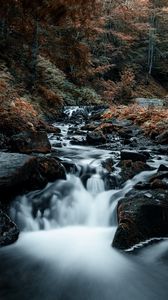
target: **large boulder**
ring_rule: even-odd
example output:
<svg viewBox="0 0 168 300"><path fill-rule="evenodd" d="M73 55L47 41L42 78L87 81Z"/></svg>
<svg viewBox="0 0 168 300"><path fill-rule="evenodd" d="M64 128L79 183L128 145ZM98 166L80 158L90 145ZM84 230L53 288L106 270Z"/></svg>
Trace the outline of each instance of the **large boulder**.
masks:
<svg viewBox="0 0 168 300"><path fill-rule="evenodd" d="M11 220L5 213L0 210L0 247L9 245L13 243L18 239L19 231L15 223L11 221Z"/></svg>
<svg viewBox="0 0 168 300"><path fill-rule="evenodd" d="M163 144L167 145L168 143L168 130L165 130L165 131L156 137L156 142L159 144Z"/></svg>
<svg viewBox="0 0 168 300"><path fill-rule="evenodd" d="M151 170L151 167L149 165L142 161L125 160L121 160L118 165L121 169L120 176L120 182L122 183L128 180L133 178L136 175L141 172Z"/></svg>
<svg viewBox="0 0 168 300"><path fill-rule="evenodd" d="M106 138L103 133L100 130L98 131L87 132L86 140L87 144L92 145L98 145L105 144L107 142Z"/></svg>
<svg viewBox="0 0 168 300"><path fill-rule="evenodd" d="M135 245L150 239L153 238L159 238L168 237L168 190L156 189L158 190L139 192L135 192L130 195L119 201L117 210L118 220L119 224L113 240L112 246L118 249L127 250Z"/></svg>
<svg viewBox="0 0 168 300"><path fill-rule="evenodd" d="M57 179L65 179L66 177L64 168L61 163L57 161L53 158L47 158L35 157L24 154L10 153L6 153L0 152L0 164L1 166L0 171L0 186L1 202L3 195L4 199L11 197L19 193L28 191L38 189L45 186L49 181L53 181Z"/></svg>
<svg viewBox="0 0 168 300"><path fill-rule="evenodd" d="M24 153L28 154L34 152L43 153L47 153L51 152L51 146L49 140L45 131L40 131L36 132L32 131L25 131L11 137L11 150L17 152Z"/></svg>
<svg viewBox="0 0 168 300"><path fill-rule="evenodd" d="M148 157L147 153L140 153L137 151L126 150L122 150L121 153L121 160L126 160L139 161L146 162L146 161Z"/></svg>

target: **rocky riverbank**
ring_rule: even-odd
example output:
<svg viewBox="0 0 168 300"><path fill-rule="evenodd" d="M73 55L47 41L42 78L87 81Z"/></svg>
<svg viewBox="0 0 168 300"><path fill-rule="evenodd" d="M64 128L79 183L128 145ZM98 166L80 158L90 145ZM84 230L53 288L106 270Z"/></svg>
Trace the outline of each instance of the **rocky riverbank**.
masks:
<svg viewBox="0 0 168 300"><path fill-rule="evenodd" d="M168 154L166 132L150 136L145 134L144 129L129 118L120 119L113 117L107 121L103 118L107 113L107 107L102 107L66 108L65 112L59 120L59 124L69 124L68 126L64 125L62 131L56 126L47 125L49 136L45 130L28 130L15 134L1 134L0 171L0 183L1 199L0 204L2 225L0 234L1 238L0 243L3 246L13 242L17 239L19 230L12 220L7 216L10 205L10 201L18 194L24 194L34 190L39 190L45 187L48 182L66 178L66 172L74 171L76 167L73 161L68 161L60 157L61 150L66 148L66 145L76 146L93 147L99 149L104 149L110 151L117 156L117 163L109 158L102 162L102 166L107 171L102 176L106 190L117 189L122 189L128 180L132 180L135 176L141 172L150 171L154 169L155 175L144 182L137 182L124 198L120 198L117 208L118 227L113 242L113 246L120 249L128 249L136 244L152 238L163 237L168 236L167 228L168 222L167 202L168 176L167 172L168 166L167 156ZM152 162L157 158L158 162L163 155L165 158L165 163L157 168L153 168ZM90 175L86 173L80 176L85 187ZM116 169L120 169L119 173L115 174Z"/></svg>
<svg viewBox="0 0 168 300"><path fill-rule="evenodd" d="M0 246L4 246L16 241L19 235L19 231L15 223L10 218L8 214L11 201L18 195L26 193L30 191L44 188L48 182L52 182L58 179L66 179L65 169L58 159L50 156L51 152L51 145L45 131L24 131L16 135L6 136L1 133L0 168L0 192L1 196L0 201ZM53 127L53 132L58 132L60 131Z"/></svg>
<svg viewBox="0 0 168 300"><path fill-rule="evenodd" d="M106 160L105 166L109 172L109 176L106 176L106 188L118 188L123 186L127 180L131 179L141 172L152 170L152 161L156 156L158 160L163 155L167 158L168 152L167 143L168 145L167 134L167 120L164 119L162 125L164 124L163 132L159 131L158 127L153 128L153 133L147 135L145 129L129 118L120 119L113 117L107 121L103 116L107 114L105 108L101 108L91 112L89 118L85 111L77 110L69 116L73 125L68 132L69 140L72 145L76 145L93 146L97 148L106 149L119 153L120 159L118 165L121 171L117 180L113 174L113 160ZM167 192L168 188L168 160L166 159L164 165L159 165L154 174L149 180L144 183L138 182L133 188L124 198L119 201L117 209L118 227L112 245L119 249L128 249L135 245L150 239L168 237L168 196ZM81 126L82 122L86 124ZM60 148L62 146L60 141Z"/></svg>

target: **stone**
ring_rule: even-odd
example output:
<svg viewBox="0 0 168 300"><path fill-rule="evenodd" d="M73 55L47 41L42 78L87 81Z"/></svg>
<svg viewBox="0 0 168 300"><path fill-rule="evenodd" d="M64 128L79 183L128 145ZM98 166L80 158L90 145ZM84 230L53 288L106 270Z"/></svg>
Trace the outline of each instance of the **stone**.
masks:
<svg viewBox="0 0 168 300"><path fill-rule="evenodd" d="M28 154L33 152L42 153L47 153L51 152L51 146L49 140L45 131L34 132L32 131L25 131L11 137L11 150L15 152L24 153Z"/></svg>
<svg viewBox="0 0 168 300"><path fill-rule="evenodd" d="M128 249L140 243L153 238L159 238L168 237L168 190L162 191L159 189L150 191L150 197L148 197L149 191L148 193L144 192L138 192L124 198L119 201L117 210L118 222L119 224L114 237L112 244L113 247L124 250Z"/></svg>
<svg viewBox="0 0 168 300"><path fill-rule="evenodd" d="M168 171L168 166L161 164L158 169L158 172L163 171Z"/></svg>
<svg viewBox="0 0 168 300"><path fill-rule="evenodd" d="M17 241L19 235L19 231L15 223L1 210L0 211L0 247L9 245Z"/></svg>
<svg viewBox="0 0 168 300"><path fill-rule="evenodd" d="M49 181L53 181L57 179L65 179L66 177L64 168L61 163L57 161L53 158L37 157L30 156L25 154L11 153L6 153L0 152L0 187L1 201L12 197L20 193L37 189L44 187Z"/></svg>
<svg viewBox="0 0 168 300"><path fill-rule="evenodd" d="M65 169L61 163L57 160L53 158L41 157L39 158L37 158L38 164L38 169L43 178L46 178L44 179L48 181L46 182L52 182L59 179L66 179Z"/></svg>
<svg viewBox="0 0 168 300"><path fill-rule="evenodd" d="M121 160L128 160L137 161L146 162L147 158L147 157L144 152L143 154L136 151L127 150L123 150L122 152L121 150Z"/></svg>
<svg viewBox="0 0 168 300"><path fill-rule="evenodd" d="M156 142L159 144L166 144L167 146L168 142L168 130L165 130L165 131L156 137Z"/></svg>
<svg viewBox="0 0 168 300"><path fill-rule="evenodd" d="M127 180L132 178L139 173L144 171L151 170L151 167L144 162L142 161L123 160L121 160L119 164L118 165L121 169L120 175L121 179L120 178L121 183L125 182Z"/></svg>
<svg viewBox="0 0 168 300"><path fill-rule="evenodd" d="M0 149L4 149L8 148L8 139L4 134L0 133Z"/></svg>
<svg viewBox="0 0 168 300"><path fill-rule="evenodd" d="M114 169L114 163L113 159L109 157L110 158L105 159L107 160L102 161L102 163L101 163L103 168L107 170L108 172L112 172Z"/></svg>
<svg viewBox="0 0 168 300"><path fill-rule="evenodd" d="M107 142L106 138L103 133L99 130L100 131L95 131L89 132L87 133L86 140L87 144L92 145L98 145L105 144Z"/></svg>

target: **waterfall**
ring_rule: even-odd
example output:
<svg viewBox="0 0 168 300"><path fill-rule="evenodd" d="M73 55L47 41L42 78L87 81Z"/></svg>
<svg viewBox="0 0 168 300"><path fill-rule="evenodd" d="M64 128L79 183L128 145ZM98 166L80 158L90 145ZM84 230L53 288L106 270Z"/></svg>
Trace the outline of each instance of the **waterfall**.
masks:
<svg viewBox="0 0 168 300"><path fill-rule="evenodd" d="M108 191L104 181L109 173L103 166L103 161L110 158L114 163L112 173L117 183L121 170L119 166L118 151L113 152L92 147L72 146L68 139L68 131L71 124L54 124L61 129L63 146L60 151L56 148L59 157L65 162L69 162L72 166L67 173L67 179L50 183L42 190L35 191L16 197L13 202L10 213L12 218L20 228L21 233L18 241L13 245L0 249L0 271L2 275L0 279L0 299L5 300L42 300L120 300L168 300L167 282L168 278L167 257L168 241L164 241L157 245L151 245L134 256L127 253L123 253L112 248L111 245L117 225L117 216L116 212L118 201L124 197L139 182L146 182L156 171L160 164L166 162L159 158L150 162L152 170L143 172L126 181L122 186L116 185ZM80 108L70 107L65 112L70 119L72 114ZM50 135L50 139L54 145L56 135Z"/></svg>
<svg viewBox="0 0 168 300"><path fill-rule="evenodd" d="M99 174L95 174L91 176L92 177L88 179L87 184L87 189L91 194L95 195L104 191L105 189L104 182L101 178Z"/></svg>
<svg viewBox="0 0 168 300"><path fill-rule="evenodd" d="M69 173L67 181L63 180L48 186L42 191L38 193L33 192L23 196L17 197L11 209L11 216L23 231L34 231L42 229L49 229L73 225L98 226L108 226L110 210L109 208L111 196L111 192L105 192L104 187L104 182L97 173L88 179L86 190L79 177Z"/></svg>

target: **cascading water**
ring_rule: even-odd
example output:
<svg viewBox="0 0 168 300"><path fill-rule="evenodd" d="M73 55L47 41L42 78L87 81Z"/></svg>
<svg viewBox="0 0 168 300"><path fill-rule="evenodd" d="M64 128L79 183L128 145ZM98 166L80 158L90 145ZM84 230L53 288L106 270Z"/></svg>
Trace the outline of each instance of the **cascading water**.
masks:
<svg viewBox="0 0 168 300"><path fill-rule="evenodd" d="M139 255L133 256L114 250L111 246L116 227L116 207L119 199L123 198L133 187L137 182L144 181L155 173L157 168L163 161L159 159L150 164L154 170L142 172L126 182L122 188L106 189L104 178L107 172L102 166L102 160L112 156L115 162L113 172L117 177L121 169L117 166L118 154L92 147L72 146L65 141L62 148L57 149L62 159L66 159L74 163L76 167L67 175L67 179L48 184L42 191L36 191L16 198L11 209L11 216L19 226L22 232L17 243L0 251L0 270L3 276L0 282L0 300L7 300L116 300L167 300L168 294L167 288L168 270L165 264L168 242L164 241L157 245L149 246L147 250L141 251ZM63 133L63 140L67 141L67 137L69 125L59 125ZM66 113L71 117L73 112L71 107ZM55 137L51 137L53 142Z"/></svg>

